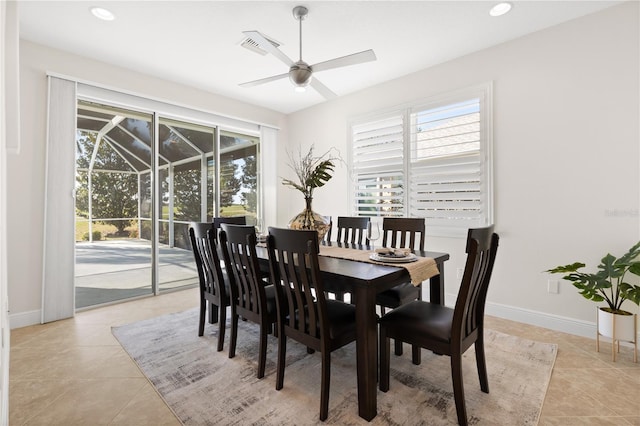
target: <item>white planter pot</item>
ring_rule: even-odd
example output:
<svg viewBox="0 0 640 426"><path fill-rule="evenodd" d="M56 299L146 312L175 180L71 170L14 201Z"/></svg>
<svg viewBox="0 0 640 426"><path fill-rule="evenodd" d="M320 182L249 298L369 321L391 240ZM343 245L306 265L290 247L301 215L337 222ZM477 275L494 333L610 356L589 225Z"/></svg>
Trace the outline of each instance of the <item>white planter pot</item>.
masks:
<svg viewBox="0 0 640 426"><path fill-rule="evenodd" d="M598 332L603 336L622 341L631 342L635 342L636 324L636 315L629 313L629 315L613 314L600 308L598 310Z"/></svg>
<svg viewBox="0 0 640 426"><path fill-rule="evenodd" d="M634 362L637 362L637 315L629 313L628 315L618 314L614 314L606 311L602 308L598 308L596 348L599 352L599 339L601 335L612 339L612 358L615 362L616 354L619 350L619 345L620 341L634 343Z"/></svg>

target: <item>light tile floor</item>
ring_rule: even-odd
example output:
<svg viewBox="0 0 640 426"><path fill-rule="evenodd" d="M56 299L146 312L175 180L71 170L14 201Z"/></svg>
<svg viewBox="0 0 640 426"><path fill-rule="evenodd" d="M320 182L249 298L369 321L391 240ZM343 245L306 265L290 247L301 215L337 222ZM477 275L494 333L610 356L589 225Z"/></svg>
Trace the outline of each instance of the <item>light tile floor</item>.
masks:
<svg viewBox="0 0 640 426"><path fill-rule="evenodd" d="M186 309L197 306L197 288L78 313L74 319L11 330L9 425L176 425L180 424L111 333L111 327ZM540 418L539 425L640 425L640 364L633 363L631 349L623 347L617 361L611 362L610 344L601 344L601 353L595 352L595 340L575 336L493 317L487 317L486 327L510 334L559 345L558 355Z"/></svg>

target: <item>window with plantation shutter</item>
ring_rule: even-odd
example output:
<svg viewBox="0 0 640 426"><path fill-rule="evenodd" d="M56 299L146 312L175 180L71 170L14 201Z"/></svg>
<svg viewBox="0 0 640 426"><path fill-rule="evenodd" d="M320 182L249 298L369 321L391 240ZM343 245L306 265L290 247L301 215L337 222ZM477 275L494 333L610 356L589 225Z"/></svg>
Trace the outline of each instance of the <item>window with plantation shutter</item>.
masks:
<svg viewBox="0 0 640 426"><path fill-rule="evenodd" d="M424 217L429 235L465 237L468 228L483 226L492 223L491 106L491 83L421 102L407 107L381 119L366 119L352 123L352 156L354 215Z"/></svg>
<svg viewBox="0 0 640 426"><path fill-rule="evenodd" d="M405 216L405 188L406 176L404 164L405 153L404 144L404 121L402 115L392 115L374 120L352 127L352 168L354 179L354 204L355 214L359 216Z"/></svg>

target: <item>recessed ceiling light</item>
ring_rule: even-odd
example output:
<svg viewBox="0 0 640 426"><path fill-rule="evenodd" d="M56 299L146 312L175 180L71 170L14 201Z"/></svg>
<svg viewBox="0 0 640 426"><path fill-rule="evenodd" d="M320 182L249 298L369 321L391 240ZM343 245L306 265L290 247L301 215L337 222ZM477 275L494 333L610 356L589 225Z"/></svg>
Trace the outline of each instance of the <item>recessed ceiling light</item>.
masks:
<svg viewBox="0 0 640 426"><path fill-rule="evenodd" d="M494 17L501 16L509 12L512 8L512 4L507 2L503 2L497 4L491 8L489 14Z"/></svg>
<svg viewBox="0 0 640 426"><path fill-rule="evenodd" d="M92 7L90 10L93 15L98 18L102 20L109 21L111 21L115 19L115 15L110 11L106 9L99 7Z"/></svg>

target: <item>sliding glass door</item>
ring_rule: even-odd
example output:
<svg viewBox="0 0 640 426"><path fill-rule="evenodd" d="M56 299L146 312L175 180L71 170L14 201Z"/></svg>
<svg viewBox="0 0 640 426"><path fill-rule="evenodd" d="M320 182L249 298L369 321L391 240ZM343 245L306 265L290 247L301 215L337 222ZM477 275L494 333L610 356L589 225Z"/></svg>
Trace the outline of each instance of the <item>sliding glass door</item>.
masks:
<svg viewBox="0 0 640 426"><path fill-rule="evenodd" d="M259 137L222 130L215 126L83 101L79 101L77 114L76 163L76 309L197 285L197 277L188 232L189 222L211 221L214 216L247 216L248 223L257 223L260 202L258 165Z"/></svg>
<svg viewBox="0 0 640 426"><path fill-rule="evenodd" d="M83 102L79 102L77 113L76 154L76 254L75 279L76 309L108 303L133 297L152 294L152 250L150 238L143 237L150 223L145 223L143 214L145 202L141 197L141 181L149 180L149 171L151 167L152 115Z"/></svg>
<svg viewBox="0 0 640 426"><path fill-rule="evenodd" d="M194 266L188 230L190 221L200 222L205 220L209 206L213 205L215 182L215 177L208 174L208 159L212 158L217 139L217 128L160 118L159 125L159 177L161 196L159 200L159 260L158 279L161 291L196 284L197 276Z"/></svg>

